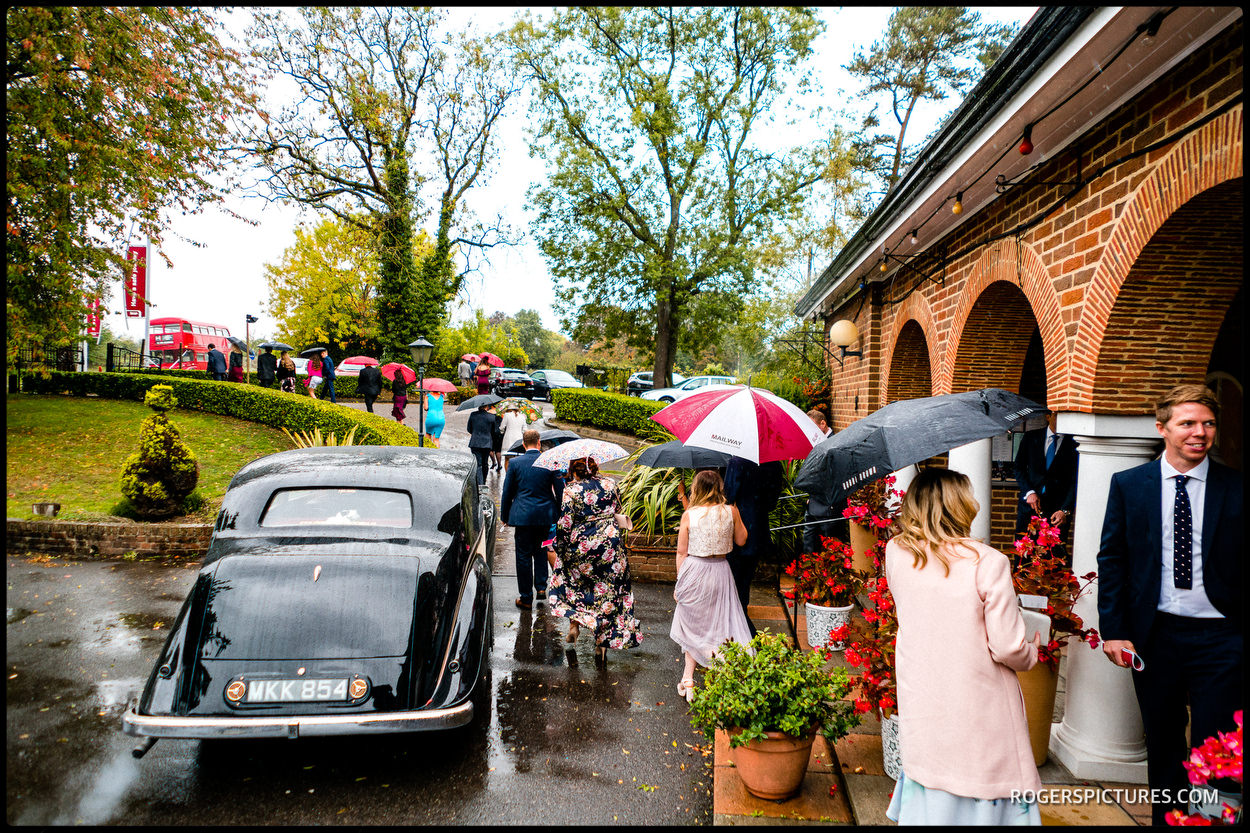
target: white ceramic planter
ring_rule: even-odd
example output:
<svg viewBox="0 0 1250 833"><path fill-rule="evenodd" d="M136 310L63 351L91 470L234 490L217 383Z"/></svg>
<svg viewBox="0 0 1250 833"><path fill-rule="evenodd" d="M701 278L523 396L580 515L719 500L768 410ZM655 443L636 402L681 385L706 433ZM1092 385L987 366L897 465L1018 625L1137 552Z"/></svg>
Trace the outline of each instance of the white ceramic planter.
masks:
<svg viewBox="0 0 1250 833"><path fill-rule="evenodd" d="M899 741L899 720L897 714L892 714L889 718L881 721L881 733L884 771L888 777L897 781L902 771Z"/></svg>
<svg viewBox="0 0 1250 833"><path fill-rule="evenodd" d="M849 622L854 605L850 605L843 607L825 607L805 602L807 641L810 646L814 648L825 645L828 640L830 631ZM845 646L843 642L829 643L828 648L835 651L843 650Z"/></svg>

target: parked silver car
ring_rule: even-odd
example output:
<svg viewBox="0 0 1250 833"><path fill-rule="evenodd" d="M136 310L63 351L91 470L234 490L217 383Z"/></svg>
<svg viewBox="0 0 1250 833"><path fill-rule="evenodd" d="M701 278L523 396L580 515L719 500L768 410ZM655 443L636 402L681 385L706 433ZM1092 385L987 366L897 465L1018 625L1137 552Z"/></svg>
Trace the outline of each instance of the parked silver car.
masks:
<svg viewBox="0 0 1250 833"><path fill-rule="evenodd" d="M648 391L641 394L641 398L645 399L670 403L677 401L697 391L710 385L736 385L736 378L729 376L705 376L692 377L679 385L672 387Z"/></svg>

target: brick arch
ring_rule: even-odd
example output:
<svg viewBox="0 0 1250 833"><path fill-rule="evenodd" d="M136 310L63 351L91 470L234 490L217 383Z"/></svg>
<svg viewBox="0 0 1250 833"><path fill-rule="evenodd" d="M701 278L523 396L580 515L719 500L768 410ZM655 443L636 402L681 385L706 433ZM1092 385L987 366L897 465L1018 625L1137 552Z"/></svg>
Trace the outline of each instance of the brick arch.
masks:
<svg viewBox="0 0 1250 833"><path fill-rule="evenodd" d="M1068 369L1068 350L1063 329L1059 298L1048 270L1033 247L1014 238L996 241L983 252L959 291L960 301L951 321L935 391L944 393L986 386L976 383L988 375L972 373L970 367L963 367L964 373L957 373L958 361L968 360L973 353L984 353L983 359L993 359L993 366L1001 365L1001 361L988 352L994 349L993 339L978 338L975 344L961 348L974 311L985 300L1008 303L1009 295L1001 287L995 290L996 298L983 297L995 283L1006 283L1023 295L1031 321L1025 322L1021 317L1016 323L1023 332L1008 332L1007 337L1012 344L1023 339L1023 346L1013 349L1016 377L1000 379L993 385L1014 391L1019 385L1019 372L1034 324L1041 332L1049 390L1058 390L1063 387ZM977 320L975 329L983 330L990 324L987 320Z"/></svg>
<svg viewBox="0 0 1250 833"><path fill-rule="evenodd" d="M925 296L920 293L914 293L903 302L894 318L894 323L887 342L890 352L883 369L884 376L882 388L886 393L885 404L902 399L933 395L936 376L934 369L940 366L941 356L937 339L937 328L931 308ZM912 368L919 368L922 362L924 370L917 374Z"/></svg>
<svg viewBox="0 0 1250 833"><path fill-rule="evenodd" d="M1243 107L1239 105L1178 142L1160 161L1129 198L1107 241L1084 299L1078 323L1069 379L1063 389L1062 409L1092 412L1099 359L1113 310L1123 285L1145 247L1169 218L1182 206L1203 192L1223 183L1243 176ZM1160 302L1175 303L1175 298L1160 298Z"/></svg>

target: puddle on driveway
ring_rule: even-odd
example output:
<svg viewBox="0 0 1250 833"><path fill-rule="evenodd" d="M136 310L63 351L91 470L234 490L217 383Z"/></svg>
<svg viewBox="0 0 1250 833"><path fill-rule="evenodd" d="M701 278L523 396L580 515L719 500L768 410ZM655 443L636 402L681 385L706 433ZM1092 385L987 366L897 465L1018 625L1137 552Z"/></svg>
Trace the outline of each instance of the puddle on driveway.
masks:
<svg viewBox="0 0 1250 833"><path fill-rule="evenodd" d="M28 616L36 613L37 611L29 609L8 607L6 610L6 624L13 624L20 621Z"/></svg>

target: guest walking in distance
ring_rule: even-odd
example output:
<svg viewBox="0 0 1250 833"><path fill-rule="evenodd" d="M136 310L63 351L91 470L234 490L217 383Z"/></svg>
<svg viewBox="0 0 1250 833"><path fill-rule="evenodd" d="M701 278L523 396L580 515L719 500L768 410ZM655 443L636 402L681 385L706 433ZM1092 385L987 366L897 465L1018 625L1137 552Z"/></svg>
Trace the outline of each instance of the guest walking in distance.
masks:
<svg viewBox="0 0 1250 833"><path fill-rule="evenodd" d="M495 413L495 423L492 435L491 457L492 465L495 470L502 470L502 455L504 428L502 415Z"/></svg>
<svg viewBox="0 0 1250 833"><path fill-rule="evenodd" d="M243 356L242 349L232 343L229 358L229 380L233 382L244 382Z"/></svg>
<svg viewBox="0 0 1250 833"><path fill-rule="evenodd" d="M490 392L489 377L490 379L490 367L485 361L478 364L475 373L477 392L479 394L485 394Z"/></svg>
<svg viewBox="0 0 1250 833"><path fill-rule="evenodd" d="M276 376L280 390L291 393L295 393L295 387L297 370L293 359L289 356L288 351L283 350L281 353L277 363Z"/></svg>
<svg viewBox="0 0 1250 833"><path fill-rule="evenodd" d="M518 440L522 439L523 435L526 430L526 422L519 409L513 405L503 412L502 419L502 437L501 448L505 450L510 449ZM506 473L513 456L507 453L504 459L504 469Z"/></svg>
<svg viewBox="0 0 1250 833"><path fill-rule="evenodd" d="M467 430L470 435L469 448L476 458L478 463L477 480L479 487L485 484L487 471L489 466L495 426L498 418L487 405L483 405L470 414L467 425Z"/></svg>
<svg viewBox="0 0 1250 833"><path fill-rule="evenodd" d="M277 361L277 356L273 355L273 349L267 346L257 360L257 377L259 385L267 388L273 385L276 377Z"/></svg>
<svg viewBox="0 0 1250 833"><path fill-rule="evenodd" d="M726 500L737 507L748 534L745 544L735 546L728 559L744 614L748 608L750 587L760 559L766 555L771 548L769 517L785 485L784 471L779 460L757 465L740 457L731 457L726 469L724 484ZM748 623L753 636L756 630L748 615Z"/></svg>
<svg viewBox="0 0 1250 833"><path fill-rule="evenodd" d="M628 565L615 517L621 510L615 480L599 476L597 464L590 457L570 461L569 470L572 480L564 488L554 544L556 564L548 586L552 614L571 619L566 640L572 648L583 626L593 628L596 662L605 662L607 649L628 649L640 644L642 636L639 622L633 614L634 601Z"/></svg>
<svg viewBox="0 0 1250 833"><path fill-rule="evenodd" d="M438 447L442 431L445 426L445 418L444 407L445 395L440 392L423 392L424 405L426 409L425 418L425 427L427 434L433 438L434 447Z"/></svg>
<svg viewBox="0 0 1250 833"><path fill-rule="evenodd" d="M217 351L215 344L210 343L208 346L207 361L207 371L213 380L220 381L225 381L227 374L227 366L225 357L218 349Z"/></svg>
<svg viewBox="0 0 1250 833"><path fill-rule="evenodd" d="M514 527L516 570L520 594L515 603L518 608L529 609L536 599L540 604L545 601L549 565L541 545L558 515L564 488L563 481L554 471L532 465L539 455L539 431L526 429L521 437L525 451L507 471L502 489L500 513L506 524Z"/></svg>
<svg viewBox="0 0 1250 833"><path fill-rule="evenodd" d="M405 419L405 410L407 402L407 384L404 380L402 372L396 372L392 384L393 404L391 414L402 425Z"/></svg>
<svg viewBox="0 0 1250 833"><path fill-rule="evenodd" d="M323 349L320 354L322 362L322 367L324 376L327 386L330 401L336 404L335 379L335 366L332 358L328 355L328 351Z"/></svg>
<svg viewBox="0 0 1250 833"><path fill-rule="evenodd" d="M1105 654L1117 666L1130 668L1145 731L1148 781L1152 796L1163 799L1152 804L1152 823L1162 825L1171 809L1188 810L1178 799L1181 790L1191 786L1181 762L1187 760L1189 747L1200 746L1208 737L1235 730L1234 712L1244 707L1243 560L1243 486L1240 473L1210 459L1220 407L1212 390L1192 383L1170 389L1156 405L1156 427L1165 444L1161 458L1112 475L1097 562L1099 628ZM1210 784L1219 790L1240 792L1240 786L1225 779ZM1189 723L1189 744L1184 736Z"/></svg>
<svg viewBox="0 0 1250 833"><path fill-rule="evenodd" d="M471 383L472 371L472 367L466 359L462 358L457 367L457 371L459 386L463 387L467 386Z"/></svg>
<svg viewBox="0 0 1250 833"><path fill-rule="evenodd" d="M309 359L307 367L308 375L308 379L306 384L309 395L312 399L317 399L316 391L322 382L322 373L323 373L321 361L318 358L314 357Z"/></svg>
<svg viewBox="0 0 1250 833"><path fill-rule="evenodd" d="M1015 672L1031 669L1037 661L1040 633L1027 642L1007 556L969 536L978 508L969 478L949 469L929 468L920 472L907 489L900 511L901 532L890 540L885 551L885 574L897 608L899 626L895 658L902 771L886 816L900 824L993 825L1041 823L1037 804L1009 800L1014 791L1039 790L1040 779L1033 759L1021 692Z"/></svg>
<svg viewBox="0 0 1250 833"><path fill-rule="evenodd" d="M683 675L676 692L690 701L693 697L695 665L708 665L715 650L726 641L750 642L751 634L726 557L736 543L739 547L746 542L748 534L737 507L725 504L722 479L716 472L704 470L694 476L688 507L681 517L676 552L677 577L674 592L676 605L670 636L683 649L685 662Z"/></svg>
<svg viewBox="0 0 1250 833"><path fill-rule="evenodd" d="M357 391L364 397L366 410L373 414L373 406L382 389L382 377L380 371L376 366L369 365L362 368L359 374L357 384Z"/></svg>
<svg viewBox="0 0 1250 833"><path fill-rule="evenodd" d="M1017 504L1016 537L1024 535L1033 516L1041 516L1054 526L1065 524L1071 519L1076 501L1077 472L1078 456L1074 439L1070 435L1058 434L1055 430L1057 415L1049 409L1046 413L1046 427L1027 432L1023 435L1014 463L1015 475L1021 498ZM1071 556L1061 542L1057 547L1071 564Z"/></svg>

